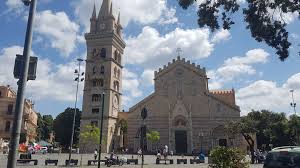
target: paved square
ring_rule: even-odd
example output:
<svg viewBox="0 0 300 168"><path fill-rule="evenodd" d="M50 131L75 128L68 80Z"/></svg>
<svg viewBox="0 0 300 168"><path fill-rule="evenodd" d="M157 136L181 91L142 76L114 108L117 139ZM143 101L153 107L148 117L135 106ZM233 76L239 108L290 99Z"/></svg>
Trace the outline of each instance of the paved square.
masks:
<svg viewBox="0 0 300 168"><path fill-rule="evenodd" d="M144 168L154 168L152 167L159 168L183 168L181 167L187 168L191 168L195 167L200 168L207 168L208 164L207 163L201 164L193 164L195 165L189 164L189 162L190 156L184 157L188 160L188 164L176 164L176 159L182 157L176 156L170 157L174 159L174 164L170 165L166 164L168 165L163 164L157 165L155 163L155 156L151 155L146 155L145 158L145 163ZM38 165L37 166L33 166L33 164L28 165L30 164L19 165L16 167L28 168L32 168L32 167L36 168L55 167L57 166L45 166L45 159L57 159L59 160L58 165L58 167L65 167L64 164L65 164L65 160L68 159L68 154L46 154L44 155L40 154L36 154L31 156L33 157L31 158L39 160L38 161ZM76 154L72 154L72 159L78 159L80 164L81 157L82 159L82 166L77 166L86 168L91 167L97 167L97 165L93 166L87 166L88 159L89 160L93 160L93 154L86 154L82 155ZM7 159L7 155L0 154L0 168L6 168ZM128 168L137 168L141 167L140 162L141 164L141 158L139 158L139 165L132 165L134 164L128 165L126 164L121 167ZM251 168L260 168L264 167L260 164L254 164L256 165L251 165ZM126 155L127 158L131 158L133 156L131 155ZM103 160L106 155L107 154L102 154L102 155ZM135 154L134 158L138 158ZM102 167L106 167L105 165L101 166ZM120 167L118 166L111 166L114 167Z"/></svg>

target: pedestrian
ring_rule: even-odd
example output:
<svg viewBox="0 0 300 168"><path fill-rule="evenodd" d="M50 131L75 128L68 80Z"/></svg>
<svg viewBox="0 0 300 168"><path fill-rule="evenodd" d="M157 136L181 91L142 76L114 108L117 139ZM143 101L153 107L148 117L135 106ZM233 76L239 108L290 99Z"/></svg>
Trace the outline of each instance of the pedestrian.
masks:
<svg viewBox="0 0 300 168"><path fill-rule="evenodd" d="M161 153L158 151L157 155L157 159L159 159L160 161L161 157Z"/></svg>
<svg viewBox="0 0 300 168"><path fill-rule="evenodd" d="M137 153L139 158L140 157L142 156L142 150L140 148Z"/></svg>
<svg viewBox="0 0 300 168"><path fill-rule="evenodd" d="M166 147L163 151L163 155L165 160L167 159L167 151Z"/></svg>
<svg viewBox="0 0 300 168"><path fill-rule="evenodd" d="M94 160L97 160L98 155L98 151L99 150L95 149L94 154Z"/></svg>

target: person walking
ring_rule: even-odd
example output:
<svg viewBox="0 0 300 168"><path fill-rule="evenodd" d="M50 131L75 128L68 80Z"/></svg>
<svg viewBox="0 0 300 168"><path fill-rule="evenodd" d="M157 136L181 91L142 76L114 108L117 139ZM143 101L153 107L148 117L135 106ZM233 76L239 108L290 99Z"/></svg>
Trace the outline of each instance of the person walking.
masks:
<svg viewBox="0 0 300 168"><path fill-rule="evenodd" d="M95 149L94 154L94 160L97 160L98 155L98 151L99 150Z"/></svg>

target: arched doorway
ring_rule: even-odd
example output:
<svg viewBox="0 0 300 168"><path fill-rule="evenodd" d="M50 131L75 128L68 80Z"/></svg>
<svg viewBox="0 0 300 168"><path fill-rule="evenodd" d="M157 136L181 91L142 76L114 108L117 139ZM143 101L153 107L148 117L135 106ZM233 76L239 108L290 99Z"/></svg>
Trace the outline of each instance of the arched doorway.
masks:
<svg viewBox="0 0 300 168"><path fill-rule="evenodd" d="M228 134L226 128L222 125L218 125L220 126L215 127L212 132L212 136L214 141L213 144L213 146L226 146L224 147L228 146Z"/></svg>
<svg viewBox="0 0 300 168"><path fill-rule="evenodd" d="M187 125L187 121L185 117L180 115L176 117L175 118L173 124L174 128L175 148L175 152L178 154L183 154L188 153L188 136Z"/></svg>

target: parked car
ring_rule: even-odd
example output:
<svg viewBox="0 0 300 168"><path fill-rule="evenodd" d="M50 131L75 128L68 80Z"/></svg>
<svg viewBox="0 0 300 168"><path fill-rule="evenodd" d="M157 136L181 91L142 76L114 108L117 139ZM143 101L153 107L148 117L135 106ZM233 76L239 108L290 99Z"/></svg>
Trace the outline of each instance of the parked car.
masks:
<svg viewBox="0 0 300 168"><path fill-rule="evenodd" d="M39 151L40 152L43 154L46 154L48 150L48 147L41 147Z"/></svg>
<svg viewBox="0 0 300 168"><path fill-rule="evenodd" d="M264 163L264 167L262 168L300 168L300 146L285 146L281 147L278 147L273 149L267 154L266 159Z"/></svg>

